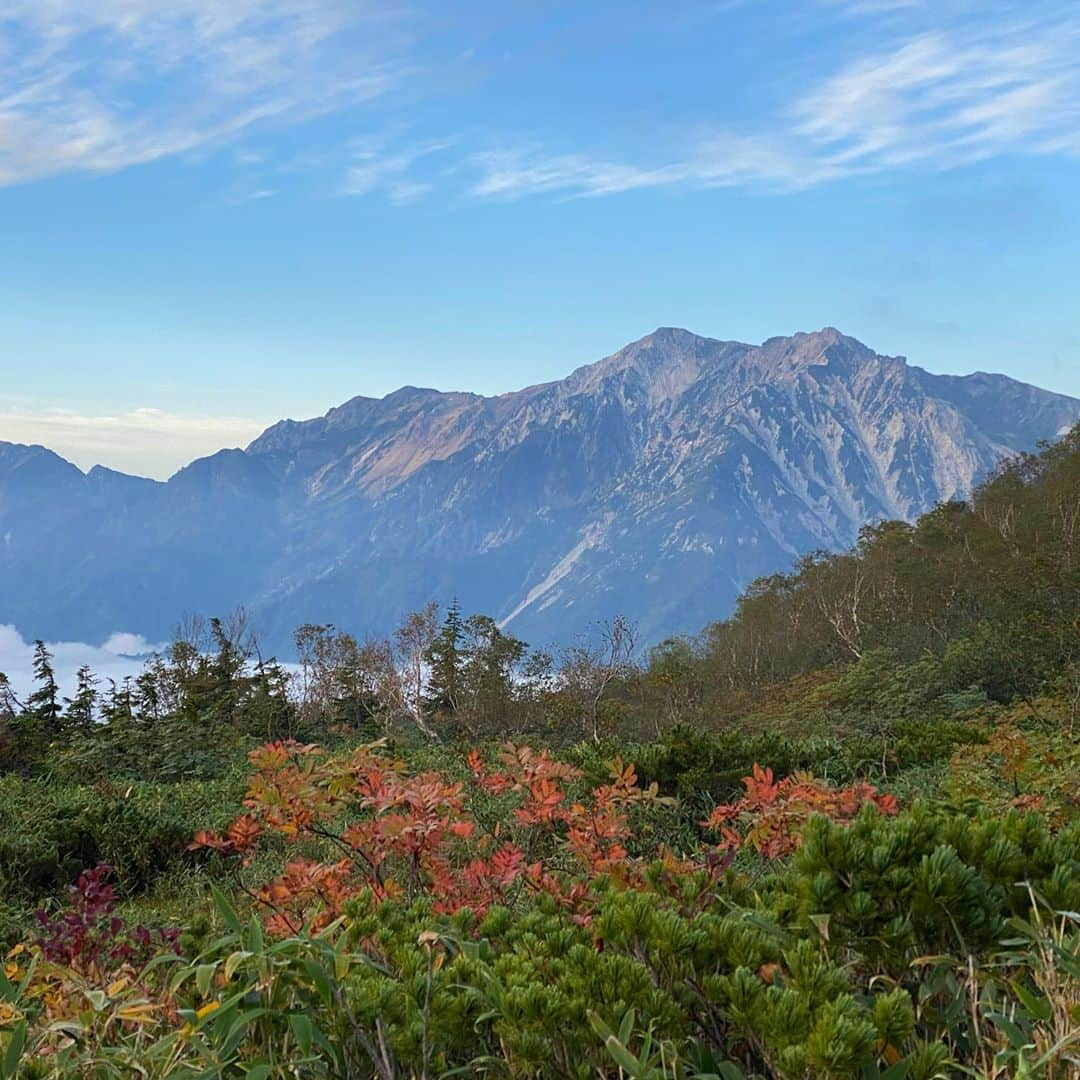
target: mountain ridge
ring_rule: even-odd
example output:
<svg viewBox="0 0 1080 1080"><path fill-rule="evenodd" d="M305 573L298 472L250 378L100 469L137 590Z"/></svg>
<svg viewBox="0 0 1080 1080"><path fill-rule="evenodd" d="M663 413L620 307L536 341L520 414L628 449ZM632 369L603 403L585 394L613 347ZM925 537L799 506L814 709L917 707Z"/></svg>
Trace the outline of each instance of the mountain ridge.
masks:
<svg viewBox="0 0 1080 1080"><path fill-rule="evenodd" d="M997 374L933 375L899 357L883 356L833 327L749 345L664 326L565 378L494 396L407 386L380 398L357 396L309 420L279 420L247 445L194 460L161 483L97 467L84 474L58 457L0 448L0 586L7 596L0 617L30 634L100 636L122 628L160 641L186 611L220 612L243 603L281 651L298 622L329 622L360 631L386 629L405 609L455 595L537 643L574 633L596 618L622 611L638 618L648 641L721 617L751 577L781 569L807 550L850 545L862 524L886 517L913 518L940 500L965 496L1002 456L1033 447L1080 419L1080 402ZM58 509L31 497L39 469L43 484L57 483L68 505ZM49 577L33 599L24 583Z"/></svg>

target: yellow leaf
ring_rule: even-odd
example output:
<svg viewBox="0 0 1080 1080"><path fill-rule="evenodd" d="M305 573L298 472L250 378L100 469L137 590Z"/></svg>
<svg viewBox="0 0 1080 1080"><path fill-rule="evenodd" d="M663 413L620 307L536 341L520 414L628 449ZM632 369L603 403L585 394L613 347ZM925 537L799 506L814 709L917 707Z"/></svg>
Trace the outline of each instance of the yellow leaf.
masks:
<svg viewBox="0 0 1080 1080"><path fill-rule="evenodd" d="M130 985L130 979L125 976L123 976L109 985L106 992L109 997L115 997Z"/></svg>
<svg viewBox="0 0 1080 1080"><path fill-rule="evenodd" d="M136 1023L145 1023L152 1022L155 1018L153 1014L160 1006L150 1003L143 1003L126 1007L118 1011L117 1016L124 1021Z"/></svg>
<svg viewBox="0 0 1080 1080"><path fill-rule="evenodd" d="M252 954L242 950L236 950L227 959L224 966L224 975L226 981L231 980L240 964Z"/></svg>

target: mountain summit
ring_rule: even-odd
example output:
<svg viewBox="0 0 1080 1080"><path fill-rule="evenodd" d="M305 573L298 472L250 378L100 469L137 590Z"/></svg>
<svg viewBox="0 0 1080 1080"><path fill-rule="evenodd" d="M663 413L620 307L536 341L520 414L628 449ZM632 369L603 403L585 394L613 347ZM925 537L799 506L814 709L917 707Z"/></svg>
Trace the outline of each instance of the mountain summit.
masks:
<svg viewBox="0 0 1080 1080"><path fill-rule="evenodd" d="M14 622L26 636L96 640L122 628L160 641L186 612L221 613L243 603L274 647L285 651L292 628L305 621L329 622L361 632L387 629L402 612L436 597L493 614L533 643L564 639L596 618L620 612L638 619L646 640L695 628L727 612L739 590L756 575L782 569L807 550L848 546L865 522L914 517L940 500L966 496L1000 458L1060 434L1080 417L1080 402L997 375L939 376L878 353L832 328L748 345L664 327L562 380L495 397L406 387L380 399L356 397L315 420L277 422L243 450L225 450L183 468L166 483L140 482L107 470L80 471L44 449L0 445L0 622Z"/></svg>

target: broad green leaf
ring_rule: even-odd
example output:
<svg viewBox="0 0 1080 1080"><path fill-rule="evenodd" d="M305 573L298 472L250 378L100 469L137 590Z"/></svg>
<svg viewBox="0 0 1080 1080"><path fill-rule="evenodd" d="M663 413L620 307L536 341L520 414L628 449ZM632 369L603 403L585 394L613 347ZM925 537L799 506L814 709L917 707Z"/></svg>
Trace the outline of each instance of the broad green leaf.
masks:
<svg viewBox="0 0 1080 1080"><path fill-rule="evenodd" d="M296 1013L289 1016L289 1024L302 1052L306 1054L310 1052L314 1036L314 1026L311 1020L306 1014Z"/></svg>
<svg viewBox="0 0 1080 1080"><path fill-rule="evenodd" d="M27 1022L23 1020L15 1026L12 1032L0 1066L4 1080L14 1080L17 1074L27 1035Z"/></svg>
<svg viewBox="0 0 1080 1080"><path fill-rule="evenodd" d="M216 970L216 964L202 964L197 968L195 980L196 988L199 994L203 997L207 996L212 986L213 980Z"/></svg>
<svg viewBox="0 0 1080 1080"><path fill-rule="evenodd" d="M625 1071L632 1077L637 1077L641 1075L641 1064L639 1060L613 1035L607 1038L605 1045L609 1053L618 1066Z"/></svg>

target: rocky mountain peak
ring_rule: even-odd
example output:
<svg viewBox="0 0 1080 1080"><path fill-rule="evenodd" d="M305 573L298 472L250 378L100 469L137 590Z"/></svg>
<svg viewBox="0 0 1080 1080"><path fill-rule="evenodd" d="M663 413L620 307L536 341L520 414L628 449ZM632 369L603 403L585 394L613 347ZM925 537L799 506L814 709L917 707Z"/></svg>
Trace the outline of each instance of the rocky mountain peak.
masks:
<svg viewBox="0 0 1080 1080"><path fill-rule="evenodd" d="M9 485L32 490L39 485L44 487L55 486L61 489L74 489L86 478L79 468L43 446L0 442L0 475L6 478ZM0 500L4 493L0 489Z"/></svg>
<svg viewBox="0 0 1080 1080"><path fill-rule="evenodd" d="M1057 436L1080 418L1080 402L999 376L938 376L883 355L833 327L749 345L664 326L564 379L493 398L407 386L383 398L356 397L314 419L275 423L244 451L225 451L187 466L166 484L132 484L99 470L88 476L43 448L0 447L0 585L5 617L29 636L97 640L121 628L161 641L185 612L225 613L241 603L261 627L267 647L287 651L292 630L302 622L328 622L361 633L388 629L405 610L457 596L468 610L488 612L537 645L568 639L595 619L621 612L639 621L644 641L692 629L725 614L740 588L754 577L785 568L804 551L850 545L862 524L888 517L913 517L942 499L963 497L1003 456Z"/></svg>
<svg viewBox="0 0 1080 1080"><path fill-rule="evenodd" d="M578 369L566 380L576 392L595 393L600 387L615 383L628 384L641 390L643 399L652 405L678 397L733 350L745 350L748 346L703 337L683 329L671 327L662 327L598 362Z"/></svg>
<svg viewBox="0 0 1080 1080"><path fill-rule="evenodd" d="M870 361L875 362L885 359L858 340L830 326L814 332L800 332L787 337L776 337L768 339L758 348L763 359L778 370L799 370L817 366L853 364Z"/></svg>

